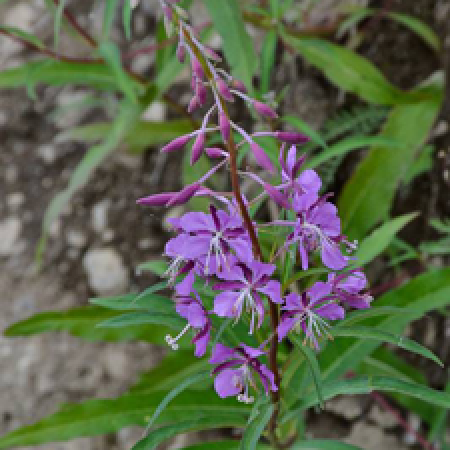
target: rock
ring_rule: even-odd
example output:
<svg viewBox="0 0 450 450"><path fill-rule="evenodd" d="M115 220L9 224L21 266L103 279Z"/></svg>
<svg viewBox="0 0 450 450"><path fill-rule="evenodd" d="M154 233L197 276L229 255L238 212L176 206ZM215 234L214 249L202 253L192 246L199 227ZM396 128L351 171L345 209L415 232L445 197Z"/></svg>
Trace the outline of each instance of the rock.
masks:
<svg viewBox="0 0 450 450"><path fill-rule="evenodd" d="M382 449L397 450L406 450L407 447L402 446L398 441L396 437L387 435L379 427L363 422L356 422L353 426L349 436L344 441L349 444L368 450L378 450Z"/></svg>
<svg viewBox="0 0 450 450"><path fill-rule="evenodd" d="M16 217L9 217L0 222L0 257L3 256L3 257L13 255L11 254L16 254L19 247L19 239L22 227L21 221Z"/></svg>
<svg viewBox="0 0 450 450"><path fill-rule="evenodd" d="M44 144L46 145L42 145L37 148L37 152L38 156L42 159L44 163L49 164L51 164L56 160L57 154L55 146L48 144Z"/></svg>
<svg viewBox="0 0 450 450"><path fill-rule="evenodd" d="M25 195L21 192L15 192L10 194L7 198L7 202L8 206L12 209L16 209L20 207L23 204L25 200Z"/></svg>
<svg viewBox="0 0 450 450"><path fill-rule="evenodd" d="M94 231L98 233L102 233L107 228L108 224L108 211L111 203L110 199L104 199L93 206L91 213L91 225Z"/></svg>
<svg viewBox="0 0 450 450"><path fill-rule="evenodd" d="M105 368L110 375L115 378L125 378L128 374L128 369L130 361L125 350L121 351L115 348L111 348L106 350L102 353L102 358L104 362Z"/></svg>
<svg viewBox="0 0 450 450"><path fill-rule="evenodd" d="M382 409L378 404L374 404L370 410L368 417L371 420L381 427L384 428L395 428L398 424L396 417L390 412Z"/></svg>
<svg viewBox="0 0 450 450"><path fill-rule="evenodd" d="M12 165L7 167L6 166L4 177L6 182L12 184L16 182L18 178L18 170L16 166Z"/></svg>
<svg viewBox="0 0 450 450"><path fill-rule="evenodd" d="M149 106L142 115L142 119L145 121L156 122L163 122L166 117L167 106L163 103L158 101L153 101Z"/></svg>
<svg viewBox="0 0 450 450"><path fill-rule="evenodd" d="M67 128L73 127L79 123L83 119L87 112L87 109L78 105L89 95L88 91L82 90L65 90L60 93L57 100L59 108L58 114L54 116L54 121L56 126L66 129Z"/></svg>
<svg viewBox="0 0 450 450"><path fill-rule="evenodd" d="M69 245L76 248L83 248L86 244L87 240L86 236L79 230L71 229L66 232L66 240L68 244Z"/></svg>
<svg viewBox="0 0 450 450"><path fill-rule="evenodd" d="M117 295L125 293L129 284L129 275L127 270L124 266L121 256L117 253L115 249L110 247L96 249L92 249L87 252L83 259L83 266L88 276L89 287L99 295Z"/></svg>
<svg viewBox="0 0 450 450"><path fill-rule="evenodd" d="M361 416L363 409L362 404L362 400L357 397L351 396L346 396L342 397L337 397L329 401L327 401L325 409L334 413L348 420L354 420Z"/></svg>

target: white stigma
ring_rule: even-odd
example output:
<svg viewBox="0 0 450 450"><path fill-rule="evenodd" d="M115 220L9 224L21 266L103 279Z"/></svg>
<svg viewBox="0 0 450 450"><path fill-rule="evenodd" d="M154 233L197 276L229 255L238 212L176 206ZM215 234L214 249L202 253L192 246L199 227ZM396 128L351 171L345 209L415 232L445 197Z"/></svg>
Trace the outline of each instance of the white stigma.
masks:
<svg viewBox="0 0 450 450"><path fill-rule="evenodd" d="M177 342L190 328L190 326L188 323L183 330L174 338L170 335L169 334L165 336L165 339L167 343L172 349L173 350L178 350L179 346Z"/></svg>

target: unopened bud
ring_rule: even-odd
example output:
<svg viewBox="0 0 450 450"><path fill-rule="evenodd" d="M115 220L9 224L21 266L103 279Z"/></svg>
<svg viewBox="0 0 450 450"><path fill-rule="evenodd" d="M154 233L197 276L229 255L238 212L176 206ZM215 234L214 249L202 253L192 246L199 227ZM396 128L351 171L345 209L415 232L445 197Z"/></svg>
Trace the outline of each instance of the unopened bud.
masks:
<svg viewBox="0 0 450 450"><path fill-rule="evenodd" d="M154 206L163 206L167 204L176 194L177 193L172 192L168 192L166 193L161 193L138 199L137 202L138 204Z"/></svg>
<svg viewBox="0 0 450 450"><path fill-rule="evenodd" d="M204 73L203 68L201 64L196 57L192 57L191 64L192 70L195 75L198 78L196 79L202 80L204 77Z"/></svg>
<svg viewBox="0 0 450 450"><path fill-rule="evenodd" d="M303 134L298 132L284 131L275 131L274 136L280 141L292 144L300 144L308 142L310 139L309 137Z"/></svg>
<svg viewBox="0 0 450 450"><path fill-rule="evenodd" d="M234 98L228 87L228 86L223 79L219 78L218 78L214 81L216 81L216 85L218 89L220 95L226 100L231 102L234 101Z"/></svg>
<svg viewBox="0 0 450 450"><path fill-rule="evenodd" d="M208 58L213 60L217 62L221 62L222 60L222 59L215 51L208 47L204 47L204 49L205 53Z"/></svg>
<svg viewBox="0 0 450 450"><path fill-rule="evenodd" d="M177 138L173 140L161 149L161 152L167 153L181 149L191 138L191 135L187 134L189 135L184 135Z"/></svg>
<svg viewBox="0 0 450 450"><path fill-rule="evenodd" d="M228 141L230 136L230 131L231 129L229 120L227 116L223 110L219 112L219 127L224 141Z"/></svg>
<svg viewBox="0 0 450 450"><path fill-rule="evenodd" d="M206 154L211 158L220 158L227 155L226 154L221 148L213 147L209 147L205 149Z"/></svg>
<svg viewBox="0 0 450 450"><path fill-rule="evenodd" d="M198 98L196 95L192 97L188 106L188 113L192 113L193 112L200 107L200 103Z"/></svg>
<svg viewBox="0 0 450 450"><path fill-rule="evenodd" d="M231 83L232 88L241 92L245 94L247 93L247 89L243 82L237 79L233 79Z"/></svg>
<svg viewBox="0 0 450 450"><path fill-rule="evenodd" d="M184 63L185 59L186 52L183 43L182 45L181 41L177 47L176 56L180 63Z"/></svg>
<svg viewBox="0 0 450 450"><path fill-rule="evenodd" d="M250 145L251 150L257 162L261 167L270 172L273 173L275 169L270 159L261 147L257 143L253 141Z"/></svg>
<svg viewBox="0 0 450 450"><path fill-rule="evenodd" d="M180 205L185 203L190 200L201 187L200 183L196 182L183 188L180 192L174 195L167 204L166 206L171 206Z"/></svg>
<svg viewBox="0 0 450 450"><path fill-rule="evenodd" d="M190 164L192 165L196 163L200 157L203 151L205 142L205 135L203 132L199 134L198 135L192 147Z"/></svg>
<svg viewBox="0 0 450 450"><path fill-rule="evenodd" d="M276 119L278 116L275 111L265 104L256 100L253 100L252 103L253 106L259 114L268 117L272 119Z"/></svg>

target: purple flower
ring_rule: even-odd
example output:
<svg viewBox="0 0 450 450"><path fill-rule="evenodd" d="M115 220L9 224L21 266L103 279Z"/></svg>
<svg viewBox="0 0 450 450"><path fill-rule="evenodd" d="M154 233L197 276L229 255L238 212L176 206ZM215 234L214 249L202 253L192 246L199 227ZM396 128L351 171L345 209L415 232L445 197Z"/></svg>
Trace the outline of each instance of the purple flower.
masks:
<svg viewBox="0 0 450 450"><path fill-rule="evenodd" d="M284 146L282 146L280 153L280 164L282 168L282 184L281 186L287 193L291 197L298 195L309 194L317 195L321 187L321 180L317 173L311 169L304 170L299 174L300 169L305 159L304 156L297 159L296 154L297 149L295 145L292 145L288 152L286 162L284 158Z"/></svg>
<svg viewBox="0 0 450 450"><path fill-rule="evenodd" d="M280 221L275 221L274 224L294 226L294 230L287 238L285 247L298 243L302 266L303 270L307 270L309 265L308 254L316 249L320 250L321 258L324 265L333 270L339 270L344 268L347 264L349 257L345 256L341 253L339 242L346 242L340 232L340 220L338 216L336 207L332 204L326 201L327 196L318 199L315 192L301 195L294 198L293 206L298 218L296 222Z"/></svg>
<svg viewBox="0 0 450 450"><path fill-rule="evenodd" d="M228 271L217 273L217 277L227 280L214 285L213 290L224 290L214 298L214 312L221 317L234 317L238 321L244 309L251 314L250 334L253 333L255 318L256 314L258 318L257 328L261 327L264 317L264 305L260 294L267 295L273 303L282 303L281 292L281 284L277 281L269 279L276 269L275 265L263 263L256 261L247 264L238 263Z"/></svg>
<svg viewBox="0 0 450 450"><path fill-rule="evenodd" d="M359 309L365 309L369 308L373 297L365 292L361 292L366 288L367 280L363 272L359 270L356 270L338 275L332 273L328 275L328 282L332 287L332 292L337 296L345 303L354 308Z"/></svg>
<svg viewBox="0 0 450 450"><path fill-rule="evenodd" d="M163 275L169 277L169 284L173 284L177 276L194 267L194 263L189 256L189 250L187 242L188 235L182 233L166 242L164 254L170 258L172 258L172 261ZM178 219L172 219L171 223L176 226Z"/></svg>
<svg viewBox="0 0 450 450"><path fill-rule="evenodd" d="M191 328L199 330L192 341L196 346L195 356L200 357L205 354L210 337L211 323L208 313L203 306L198 294L193 289L193 284L196 277L192 271L185 277L185 279L176 286L176 295L175 300L177 313L189 322L186 326L174 339L169 335L166 336L166 341L174 351L178 349L178 345L177 341Z"/></svg>
<svg viewBox="0 0 450 450"><path fill-rule="evenodd" d="M211 214L207 214L200 212L189 212L176 221L176 225L183 233L184 237L184 241L179 251L182 252L184 259L199 259L206 256L205 265L205 274L210 274L211 259L215 258L217 267L222 271L225 266L228 270L230 267L228 260L232 252L237 256L239 260L244 262L249 261L253 258L251 242L240 217L236 215L231 215L222 210L217 210L215 206L211 205L210 210Z"/></svg>
<svg viewBox="0 0 450 450"><path fill-rule="evenodd" d="M238 401L246 403L252 403L255 399L249 395L249 385L255 386L253 374L257 375L265 388L266 395L271 391L277 391L273 373L263 364L257 358L265 353L261 350L252 348L242 344L234 348L230 348L218 343L214 347L211 359L208 361L212 364L218 364L212 372L213 375L217 375L214 381L214 386L216 391L221 398L225 398L231 396L237 396Z"/></svg>
<svg viewBox="0 0 450 450"><path fill-rule="evenodd" d="M301 294L293 293L287 295L285 306L281 308L284 311L281 317L281 322L277 329L279 342L294 328L299 332L301 327L306 336L305 341L309 341L315 348L319 348L317 338L324 334L329 336L327 331L329 324L323 319L335 320L344 318L345 312L343 308L334 301L335 297L332 293L332 285L319 281L306 291Z"/></svg>

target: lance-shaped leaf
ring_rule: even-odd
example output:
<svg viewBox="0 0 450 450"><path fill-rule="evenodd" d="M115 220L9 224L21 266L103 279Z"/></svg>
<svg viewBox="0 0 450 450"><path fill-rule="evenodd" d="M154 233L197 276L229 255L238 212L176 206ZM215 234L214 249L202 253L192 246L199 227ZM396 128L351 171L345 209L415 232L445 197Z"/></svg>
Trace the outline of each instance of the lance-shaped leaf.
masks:
<svg viewBox="0 0 450 450"><path fill-rule="evenodd" d="M242 437L239 448L241 450L256 450L258 442L274 411L274 406L271 402L261 407L260 413L248 424Z"/></svg>
<svg viewBox="0 0 450 450"><path fill-rule="evenodd" d="M293 450L362 450L361 448L353 445L330 439L311 439L313 440L308 440L294 444L291 448Z"/></svg>
<svg viewBox="0 0 450 450"><path fill-rule="evenodd" d="M385 146L376 146L371 149L345 186L339 200L338 205L345 233L352 239L358 239L364 236L374 225L385 217L390 209L397 188L413 162L417 152L423 145L426 140L441 105L443 94L443 73L436 73L427 83L415 92L424 96L420 102L396 106L389 116L380 136L392 139L401 145L394 150Z"/></svg>

